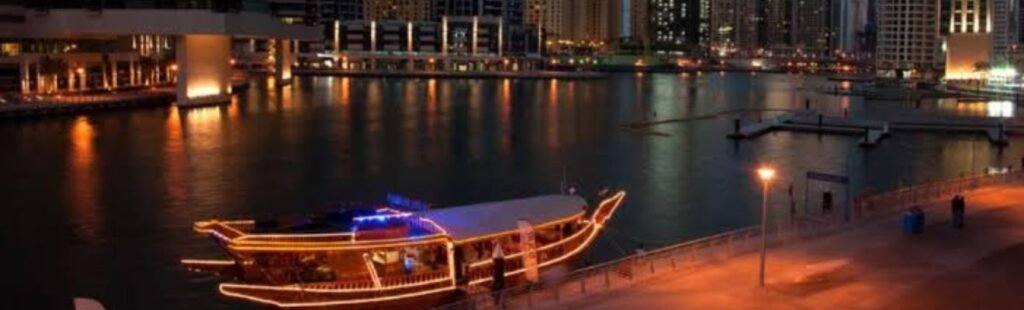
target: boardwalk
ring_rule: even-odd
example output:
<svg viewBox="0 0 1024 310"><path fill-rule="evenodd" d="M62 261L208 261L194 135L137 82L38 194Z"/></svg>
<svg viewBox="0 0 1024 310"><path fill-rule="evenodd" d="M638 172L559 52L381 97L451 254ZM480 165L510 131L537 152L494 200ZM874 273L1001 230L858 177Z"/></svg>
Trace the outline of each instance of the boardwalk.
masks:
<svg viewBox="0 0 1024 310"><path fill-rule="evenodd" d="M1007 145L1011 135L1024 133L1024 123L1000 118L943 116L919 114L898 115L882 120L872 120L826 115L810 110L800 110L787 113L757 122L750 122L742 124L727 135L731 138L736 139L753 138L772 131L781 130L861 136L861 146L875 146L894 131L915 132L932 132L985 135L993 145Z"/></svg>
<svg viewBox="0 0 1024 310"><path fill-rule="evenodd" d="M958 231L949 227L948 202L931 203L927 209L928 224L923 235L907 236L900 234L900 216L893 215L834 234L769 250L766 289L757 288L757 253L744 254L697 269L665 273L608 291L593 292L585 296L566 294L556 303L537 304L537 308L560 309L905 309L1014 309L1024 304L1024 296L1018 293L1019 279L1024 278L1024 267L1019 263L1024 257L1024 186L993 186L966 193L968 204L967 228Z"/></svg>

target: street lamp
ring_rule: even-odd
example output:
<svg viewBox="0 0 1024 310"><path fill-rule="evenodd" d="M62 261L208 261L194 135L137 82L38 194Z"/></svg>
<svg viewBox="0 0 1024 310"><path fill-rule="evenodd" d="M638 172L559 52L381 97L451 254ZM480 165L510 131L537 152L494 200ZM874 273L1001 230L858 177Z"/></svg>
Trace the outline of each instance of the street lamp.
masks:
<svg viewBox="0 0 1024 310"><path fill-rule="evenodd" d="M776 172L772 167L762 166L757 171L758 176L762 182L761 234L761 253L759 273L759 286L764 288L765 278L766 245L767 243L767 212L768 190L770 183L775 176Z"/></svg>

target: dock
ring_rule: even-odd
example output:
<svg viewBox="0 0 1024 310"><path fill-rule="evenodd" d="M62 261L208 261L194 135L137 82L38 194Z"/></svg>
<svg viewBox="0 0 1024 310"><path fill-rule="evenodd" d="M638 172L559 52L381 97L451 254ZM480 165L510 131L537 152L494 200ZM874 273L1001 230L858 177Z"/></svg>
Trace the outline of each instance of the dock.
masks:
<svg viewBox="0 0 1024 310"><path fill-rule="evenodd" d="M81 113L128 108L162 106L170 105L176 99L173 87L169 89L158 89L87 95L77 95L42 98L32 101L0 104L0 119L7 119Z"/></svg>
<svg viewBox="0 0 1024 310"><path fill-rule="evenodd" d="M884 120L872 120L822 114L811 109L787 112L775 117L753 122L746 123L738 119L734 120L734 127L727 137L734 139L751 139L766 133L779 130L825 134L856 135L861 137L860 146L871 147L877 145L894 132L935 132L959 134L984 134L993 145L1004 146L1009 144L1009 138L1014 135L1024 133L1024 124L1005 119L976 117L960 117L925 115L903 115Z"/></svg>

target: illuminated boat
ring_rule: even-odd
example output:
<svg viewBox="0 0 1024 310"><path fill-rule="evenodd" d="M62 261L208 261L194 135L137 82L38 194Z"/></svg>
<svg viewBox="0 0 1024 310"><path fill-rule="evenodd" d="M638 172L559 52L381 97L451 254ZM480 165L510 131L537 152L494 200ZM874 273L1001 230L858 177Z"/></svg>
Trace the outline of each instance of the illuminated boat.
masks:
<svg viewBox="0 0 1024 310"><path fill-rule="evenodd" d="M429 305L425 300L443 302L464 294L488 290L496 279L509 286L536 280L541 273L569 263L592 243L625 197L625 191L598 196L596 208L587 208L587 202L579 196L551 195L430 210L405 211L387 202L368 209L347 209L309 218L288 226L282 221L265 223L251 220L233 221L208 220L195 223L195 230L211 236L230 256L231 260L181 260L191 271L210 272L231 277L231 281L219 284L219 291L224 295L283 308L302 307L376 307L384 305L418 308ZM503 259L495 260L495 253L502 253Z"/></svg>

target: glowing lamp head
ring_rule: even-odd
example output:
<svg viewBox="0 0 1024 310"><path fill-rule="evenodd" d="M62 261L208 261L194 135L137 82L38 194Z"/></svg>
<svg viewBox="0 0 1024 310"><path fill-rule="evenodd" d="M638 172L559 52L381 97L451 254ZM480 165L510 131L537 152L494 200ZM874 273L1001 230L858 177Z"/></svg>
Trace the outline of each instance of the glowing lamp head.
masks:
<svg viewBox="0 0 1024 310"><path fill-rule="evenodd" d="M775 177L776 173L775 169L768 167L762 167L757 169L757 173L759 178L764 182L770 182Z"/></svg>

